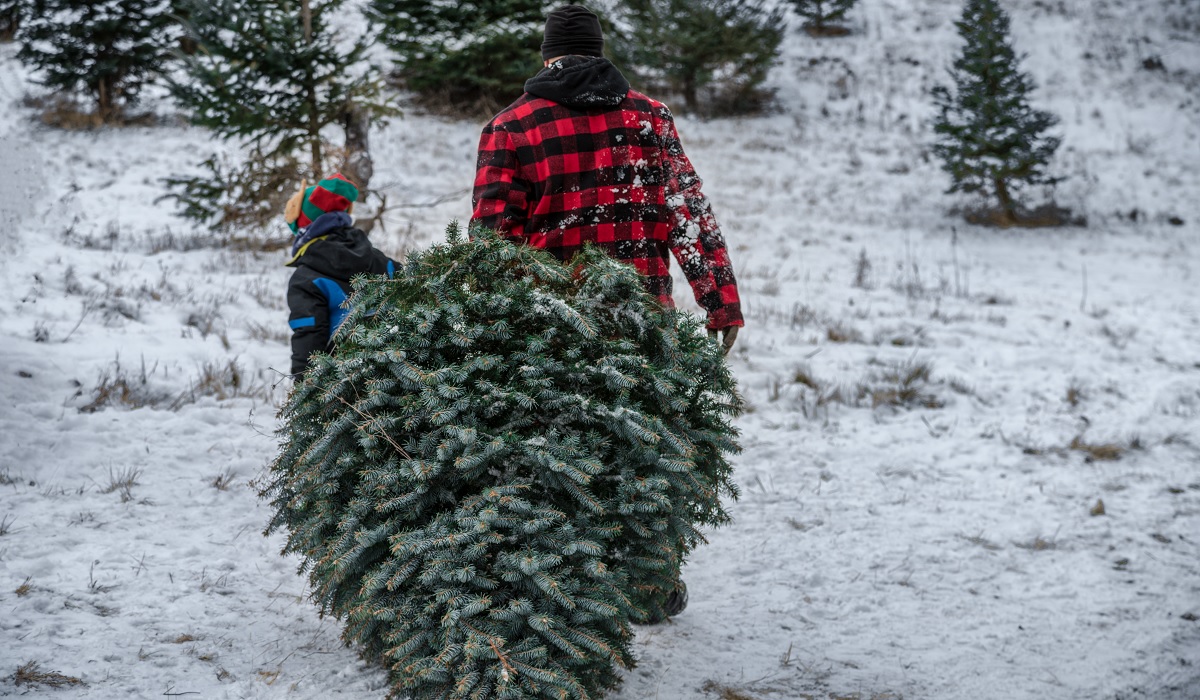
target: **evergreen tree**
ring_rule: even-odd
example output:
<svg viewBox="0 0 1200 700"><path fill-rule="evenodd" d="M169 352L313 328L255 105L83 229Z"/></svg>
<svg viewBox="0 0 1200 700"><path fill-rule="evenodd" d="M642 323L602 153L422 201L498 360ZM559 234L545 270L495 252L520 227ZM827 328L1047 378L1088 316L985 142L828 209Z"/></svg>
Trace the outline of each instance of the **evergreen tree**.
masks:
<svg viewBox="0 0 1200 700"><path fill-rule="evenodd" d="M28 0L17 5L13 12L24 14L21 23L19 56L23 62L42 71L42 84L69 94L85 93L94 101L98 117L105 121L120 120L127 106L134 104L142 87L153 78L166 58L174 23L170 13L171 5L167 0Z"/></svg>
<svg viewBox="0 0 1200 700"><path fill-rule="evenodd" d="M597 700L620 679L614 667L632 665L630 621L658 615L689 551L703 539L697 528L727 522L719 495L737 496L726 455L739 450L730 420L739 410L734 383L720 351L691 314L663 310L646 292L637 271L590 247L569 265L483 229L466 242L452 225L448 244L412 255L392 279L357 279L350 314L339 329L333 356L318 355L282 410L282 449L264 493L276 511L268 531L287 531L286 552L301 555L321 609L346 619L345 638L390 666L395 692L417 698L567 698Z"/></svg>
<svg viewBox="0 0 1200 700"><path fill-rule="evenodd" d="M371 38L365 35L349 41L334 35L329 20L345 10L346 0L194 0L187 7L190 18L187 28L202 49L186 60L187 78L173 82L172 90L177 100L191 112L193 123L211 129L223 138L244 138L269 156L306 149L313 180L326 173L325 144L321 132L328 125L341 123L348 108L364 104L375 107L379 83L360 65Z"/></svg>
<svg viewBox="0 0 1200 700"><path fill-rule="evenodd" d="M471 0L432 3L421 0L371 0L368 13L384 26L383 42L398 55L396 73L409 89L425 97L446 99L456 106L481 107L494 112L522 95L524 82L541 69L540 46L546 13L563 3L541 0Z"/></svg>
<svg viewBox="0 0 1200 700"><path fill-rule="evenodd" d="M834 30L841 27L830 27L831 23L839 22L844 20L849 10L856 4L858 0L791 0L797 13L808 21L806 25L812 34L819 36L842 33Z"/></svg>
<svg viewBox="0 0 1200 700"><path fill-rule="evenodd" d="M187 76L172 82L172 92L197 125L211 128L220 138L244 140L255 157L242 168L221 167L208 160L209 176L198 178L177 178L168 182L184 190L174 195L192 215L215 219L218 225L231 222L258 223L259 202L281 203L305 175L312 181L337 168L357 183L364 198L369 189L370 161L365 133L372 120L389 112L379 99L380 84L363 60L372 38L369 34L353 37L335 36L330 20L346 10L347 0L185 0L180 7L188 16L187 30L201 50L183 57ZM347 136L342 152L326 141L323 132L330 125L341 125ZM278 214L278 206L267 212L267 217ZM257 184L269 185L269 189L259 190ZM237 199L227 196L236 189Z"/></svg>
<svg viewBox="0 0 1200 700"><path fill-rule="evenodd" d="M710 86L720 88L721 109L731 111L753 111L761 107L758 90L775 60L785 29L783 9L766 10L763 0L621 0L620 7L630 30L618 38L616 51L621 59L633 67L633 76L652 90L659 81L682 96L688 109L694 111L700 109L700 91Z"/></svg>
<svg viewBox="0 0 1200 700"><path fill-rule="evenodd" d="M932 91L940 113L934 129L939 138L934 148L952 179L950 191L981 192L992 195L998 200L1004 224L1015 223L1019 218L1013 192L1022 185L1051 184L1059 180L1046 175L1046 165L1060 144L1060 139L1046 134L1059 120L1051 113L1031 109L1028 99L1035 87L1032 79L1021 71L1009 37L1009 19L996 0L967 0L961 20L955 24L965 43L961 56L955 60L951 72L956 89L939 86Z"/></svg>

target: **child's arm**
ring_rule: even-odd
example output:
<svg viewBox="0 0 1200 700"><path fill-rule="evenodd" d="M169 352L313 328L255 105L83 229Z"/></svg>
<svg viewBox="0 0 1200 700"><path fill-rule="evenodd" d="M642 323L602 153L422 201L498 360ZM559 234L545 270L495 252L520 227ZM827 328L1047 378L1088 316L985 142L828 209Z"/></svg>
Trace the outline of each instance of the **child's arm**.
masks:
<svg viewBox="0 0 1200 700"><path fill-rule="evenodd" d="M307 369L310 356L315 352L321 352L327 349L329 337L329 315L328 302L309 275L302 274L304 270L297 270L290 282L287 297L290 311L289 324L292 330L291 347L291 374L300 376Z"/></svg>

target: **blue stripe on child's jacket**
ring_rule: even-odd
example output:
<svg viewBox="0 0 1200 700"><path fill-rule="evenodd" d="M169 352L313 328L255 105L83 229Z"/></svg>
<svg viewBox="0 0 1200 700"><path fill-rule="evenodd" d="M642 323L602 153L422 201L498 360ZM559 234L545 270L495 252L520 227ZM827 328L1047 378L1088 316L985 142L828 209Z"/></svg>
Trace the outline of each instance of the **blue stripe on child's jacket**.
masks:
<svg viewBox="0 0 1200 700"><path fill-rule="evenodd" d="M330 317L329 330L329 338L331 339L349 314L350 310L345 303L348 297L336 281L326 278L317 278L313 282L325 298ZM305 317L288 322L293 331L300 328L311 327L315 325L315 317ZM389 279L394 278L395 264L390 259L387 264L387 275ZM374 315L375 309L366 315Z"/></svg>
<svg viewBox="0 0 1200 700"><path fill-rule="evenodd" d="M314 283L326 299L330 317L329 324L329 337L332 338L337 329L349 314L349 309L344 306L348 297L336 281L326 278L316 278Z"/></svg>

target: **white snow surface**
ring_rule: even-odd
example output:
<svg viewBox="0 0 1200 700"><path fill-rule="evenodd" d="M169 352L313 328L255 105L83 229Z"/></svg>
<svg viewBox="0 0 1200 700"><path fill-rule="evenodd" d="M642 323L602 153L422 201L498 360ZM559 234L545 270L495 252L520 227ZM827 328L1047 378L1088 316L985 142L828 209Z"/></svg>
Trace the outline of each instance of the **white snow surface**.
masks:
<svg viewBox="0 0 1200 700"><path fill-rule="evenodd" d="M691 607L667 625L637 628L637 659L613 700L740 698L1181 700L1200 698L1200 106L1200 26L1191 0L1010 0L1015 41L1039 87L1037 106L1061 115L1057 201L1088 218L1087 228L1000 231L966 225L951 209L971 202L943 194L947 180L930 155L930 86L942 81L956 46L956 1L861 0L848 38L815 41L792 26L772 78L780 110L754 119L679 120L679 129L731 247L747 318L731 360L746 401L732 525L714 531L685 568ZM285 394L288 357L283 253L240 253L175 217L159 182L224 147L203 130L167 126L64 132L42 126L20 100L38 89L9 46L0 46L0 343L0 695L67 698L382 698L387 676L340 643L338 621L319 617L279 538L261 536L269 513L254 489L277 449L275 412ZM450 219L467 219L479 124L407 113L373 136L377 174L395 208L374 241L396 257L439 240ZM30 662L84 682L71 686L17 685L16 669ZM119 378L149 407L133 408L119 401L82 412ZM896 374L925 366L905 407L889 406ZM1080 447L1121 447L1118 460L1093 459ZM1165 72L1141 67L1149 55L1161 56ZM695 309L681 277L676 297Z"/></svg>

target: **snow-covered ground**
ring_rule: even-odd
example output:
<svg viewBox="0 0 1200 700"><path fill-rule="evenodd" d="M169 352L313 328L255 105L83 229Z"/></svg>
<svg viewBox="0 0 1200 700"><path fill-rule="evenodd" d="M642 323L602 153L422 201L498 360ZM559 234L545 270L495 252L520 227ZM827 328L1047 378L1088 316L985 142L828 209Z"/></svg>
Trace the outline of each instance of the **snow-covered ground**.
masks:
<svg viewBox="0 0 1200 700"><path fill-rule="evenodd" d="M743 497L685 570L692 605L669 625L638 628L636 667L613 700L745 698L1182 700L1200 698L1200 176L1200 25L1194 0L1012 0L1016 42L1041 89L1039 105L1062 116L1058 202L1088 217L1088 228L1001 232L963 224L930 150L928 87L940 81L957 45L952 1L861 0L851 38L817 41L792 28L772 81L779 89L780 112L747 120L680 120L680 130L731 242L748 318L731 360L751 410L741 421L745 451L735 460ZM68 697L367 698L386 694L386 676L339 643L337 620L319 619L279 540L260 536L268 514L252 484L270 460L288 350L282 254L236 252L173 217L160 182L219 147L201 130L166 127L65 133L41 127L19 101L32 87L11 46L0 46L0 365L0 694ZM395 208L375 244L396 255L438 239L448 220L467 218L478 125L408 114L373 137L378 173ZM84 681L58 689L17 683L17 668L29 664ZM1160 56L1166 71L1142 68L1149 56Z"/></svg>

